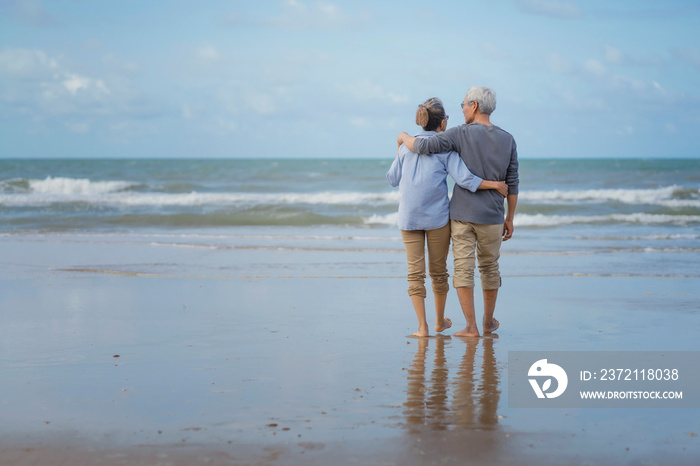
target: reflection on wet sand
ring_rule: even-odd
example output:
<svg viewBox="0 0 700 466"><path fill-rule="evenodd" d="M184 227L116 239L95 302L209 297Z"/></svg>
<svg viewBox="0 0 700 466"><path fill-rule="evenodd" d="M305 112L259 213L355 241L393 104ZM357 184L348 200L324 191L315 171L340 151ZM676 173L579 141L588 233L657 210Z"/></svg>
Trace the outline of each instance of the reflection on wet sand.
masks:
<svg viewBox="0 0 700 466"><path fill-rule="evenodd" d="M473 339L457 339L457 345L464 345L465 353L453 377L450 377L448 363L445 353L445 344L451 342L450 338L440 337L432 339L423 338L418 340L416 353L413 362L408 369L407 392L407 400L404 405L405 425L410 432L418 432L426 430L452 430L457 429L490 430L496 429L498 424L497 408L500 397L500 374L493 346L496 335L492 337ZM435 351L430 351L432 345Z"/></svg>

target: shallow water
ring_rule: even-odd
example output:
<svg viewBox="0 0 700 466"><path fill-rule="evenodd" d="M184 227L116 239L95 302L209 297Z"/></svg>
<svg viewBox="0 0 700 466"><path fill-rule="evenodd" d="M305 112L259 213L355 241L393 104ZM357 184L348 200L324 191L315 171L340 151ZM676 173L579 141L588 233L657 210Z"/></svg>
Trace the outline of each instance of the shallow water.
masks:
<svg viewBox="0 0 700 466"><path fill-rule="evenodd" d="M213 445L227 452L228 445L280 449L283 463L298 464L302 450L323 464L338 448L349 464L364 444L369 459L419 464L420 451L448 464L459 464L464 455L486 445L490 455L476 455L483 461L582 465L595 459L662 464L671 456L676 464L691 464L700 452L695 434L700 430L695 410L651 409L509 409L506 371L509 350L695 350L698 321L697 277L642 272L630 260L650 253L615 252L592 254L597 260L586 262L578 255L504 254L504 287L499 295L497 317L502 321L497 336L472 340L451 337L422 339L408 338L415 324L406 289L400 245L390 238L361 240L338 237L316 240L286 236L263 240L283 243L278 250L254 235L193 236L183 231L176 237L86 234L12 235L0 238L4 252L0 272L6 287L0 298L0 363L6 376L1 388L4 443L24 445L55 440L101 447L180 444ZM462 323L453 291L448 298L448 313L457 330ZM673 263L676 253L658 253ZM615 268L626 273L595 273Z"/></svg>

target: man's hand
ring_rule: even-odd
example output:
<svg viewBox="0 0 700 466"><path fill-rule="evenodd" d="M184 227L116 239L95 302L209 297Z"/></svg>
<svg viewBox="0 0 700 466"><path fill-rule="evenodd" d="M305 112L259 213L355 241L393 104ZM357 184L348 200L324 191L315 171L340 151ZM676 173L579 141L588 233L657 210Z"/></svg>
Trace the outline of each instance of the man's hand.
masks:
<svg viewBox="0 0 700 466"><path fill-rule="evenodd" d="M406 136L410 136L405 132L403 132L399 134L397 138L397 142L399 147L403 144L404 144L404 137Z"/></svg>
<svg viewBox="0 0 700 466"><path fill-rule="evenodd" d="M505 241L509 240L512 236L514 231L513 220L507 218L504 223L503 236L503 241Z"/></svg>
<svg viewBox="0 0 700 466"><path fill-rule="evenodd" d="M411 137L408 133L404 132L403 132L399 134L397 138L397 142L399 147L403 144L410 150L413 151L414 147L413 146L413 142L414 142L416 138L415 137Z"/></svg>

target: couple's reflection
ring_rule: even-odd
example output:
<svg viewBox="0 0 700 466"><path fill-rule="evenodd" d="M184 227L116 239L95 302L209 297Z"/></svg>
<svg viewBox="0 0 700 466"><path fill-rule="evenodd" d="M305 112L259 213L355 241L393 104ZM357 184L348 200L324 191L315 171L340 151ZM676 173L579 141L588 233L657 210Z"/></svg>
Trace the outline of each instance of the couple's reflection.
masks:
<svg viewBox="0 0 700 466"><path fill-rule="evenodd" d="M433 430L458 429L494 429L498 423L497 409L500 396L499 382L500 376L493 346L496 335L492 337L473 339L456 339L455 347L464 346L465 352L453 377L450 377L445 350L446 343L451 344L451 339L443 337L418 339L415 357L408 370L407 402L403 405L407 429L417 431L427 427Z"/></svg>

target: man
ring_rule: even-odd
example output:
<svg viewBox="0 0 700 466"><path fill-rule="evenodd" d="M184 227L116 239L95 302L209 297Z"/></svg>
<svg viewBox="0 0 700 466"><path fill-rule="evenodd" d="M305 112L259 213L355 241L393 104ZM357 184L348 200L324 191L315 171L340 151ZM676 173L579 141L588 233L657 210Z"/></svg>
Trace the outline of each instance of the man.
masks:
<svg viewBox="0 0 700 466"><path fill-rule="evenodd" d="M399 135L397 141L418 154L430 154L453 150L458 152L470 171L483 179L504 180L508 186L506 215L503 196L494 190L482 190L472 193L456 185L450 203L450 212L454 259L454 285L468 325L455 336L480 337L476 321L474 305L474 282L475 252L478 259L484 302L484 316L482 322L484 333L491 333L499 327L499 322L493 317L501 280L498 263L501 242L510 239L513 234L513 219L517 203L519 182L516 143L511 135L490 122L490 114L495 110L496 102L495 93L487 87L470 87L461 105L465 119L465 124L428 138L417 139L404 132Z"/></svg>

